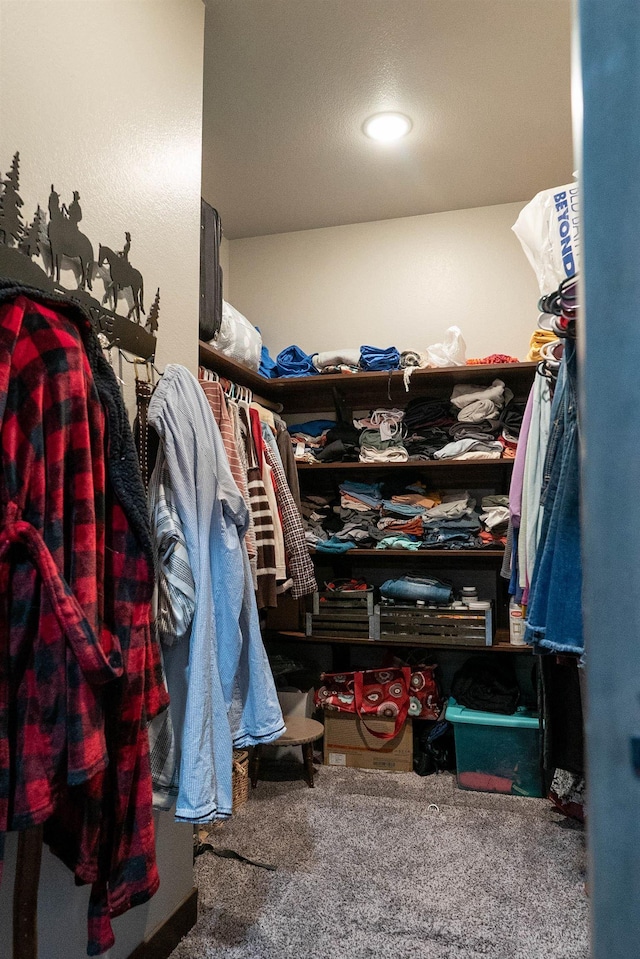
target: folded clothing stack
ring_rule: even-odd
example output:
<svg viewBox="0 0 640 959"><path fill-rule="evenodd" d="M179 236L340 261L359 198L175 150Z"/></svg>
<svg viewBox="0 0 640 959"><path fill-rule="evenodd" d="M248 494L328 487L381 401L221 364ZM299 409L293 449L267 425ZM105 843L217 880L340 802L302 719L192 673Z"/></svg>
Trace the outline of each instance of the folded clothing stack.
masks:
<svg viewBox="0 0 640 959"><path fill-rule="evenodd" d="M317 462L318 456L326 447L330 431L336 426L335 421L323 420L315 420L299 424L291 424L289 428L295 459L302 462Z"/></svg>
<svg viewBox="0 0 640 959"><path fill-rule="evenodd" d="M290 429L296 459L309 462L359 461L365 463L397 463L409 461L489 459L514 458L526 403L514 399L512 392L497 378L489 388L460 384L454 387L450 403L447 399L418 397L410 402L405 411L397 408L372 410L368 416L351 422L320 420L294 425ZM329 358L334 359L346 356L344 351L339 354L331 354Z"/></svg>
<svg viewBox="0 0 640 959"><path fill-rule="evenodd" d="M312 360L313 365L316 371L321 374L350 373L357 373L360 369L360 350L356 349L345 349L319 353L313 355Z"/></svg>
<svg viewBox="0 0 640 959"><path fill-rule="evenodd" d="M405 444L410 460L426 460L434 458L434 453L449 442L449 429L455 421L449 402L438 399L416 398L409 403L405 412L404 422L406 433Z"/></svg>
<svg viewBox="0 0 640 959"><path fill-rule="evenodd" d="M503 447L499 440L489 437L483 439L479 437L467 436L465 438L449 443L444 447L434 453L434 458L438 460L501 459Z"/></svg>
<svg viewBox="0 0 640 959"><path fill-rule="evenodd" d="M491 495L482 497L480 518L483 528L478 536L486 546L496 548L505 547L510 514L509 507L509 497L505 495Z"/></svg>
<svg viewBox="0 0 640 959"><path fill-rule="evenodd" d="M326 434L324 448L315 452L315 459L321 462L358 461L360 452L360 437L361 431L351 424L339 422Z"/></svg>
<svg viewBox="0 0 640 959"><path fill-rule="evenodd" d="M384 534L376 548L381 549L420 549L423 534L423 523L426 512L442 501L438 492L427 492L421 483L416 483L403 491L383 500L378 527Z"/></svg>
<svg viewBox="0 0 640 959"><path fill-rule="evenodd" d="M452 413L450 403L445 400L419 397L410 401L406 408L404 422L408 431L417 433L426 428L441 427L448 429L456 420Z"/></svg>
<svg viewBox="0 0 640 959"><path fill-rule="evenodd" d="M459 384L454 387L451 397L451 404L457 412L457 419L449 428L449 442L434 453L434 458L441 460L448 459L462 460L469 459L500 459L505 448L498 438L502 431L501 412L514 396L501 380L497 379L488 387L483 388L470 384Z"/></svg>
<svg viewBox="0 0 640 959"><path fill-rule="evenodd" d="M358 349L341 349L310 354L305 353L298 345L291 345L282 350L273 362L266 349L262 353L261 373L266 376L295 377L323 374L345 373L350 374L362 371L390 371L399 369L400 353L395 347L381 348L365 345Z"/></svg>
<svg viewBox="0 0 640 959"><path fill-rule="evenodd" d="M351 424L321 419L299 424L290 424L289 431L293 446L295 459L304 462L321 462L358 461L360 453L360 437L361 431Z"/></svg>
<svg viewBox="0 0 640 959"><path fill-rule="evenodd" d="M385 349L364 345L360 349L360 366L362 370L369 371L389 371L399 369L400 353L395 347L390 347Z"/></svg>
<svg viewBox="0 0 640 959"><path fill-rule="evenodd" d="M328 540L331 536L325 527L325 523L332 515L332 508L333 496L328 494L305 494L301 501L301 511L307 544L312 547L317 547L318 543Z"/></svg>
<svg viewBox="0 0 640 959"><path fill-rule="evenodd" d="M505 407L502 416L503 431L508 433L517 441L519 436L526 406L526 400L522 400L512 399Z"/></svg>
<svg viewBox="0 0 640 959"><path fill-rule="evenodd" d="M502 425L502 430L501 434L498 438L503 446L503 458L515 458L516 451L526 405L526 401L512 399L504 408L501 419Z"/></svg>
<svg viewBox="0 0 640 959"><path fill-rule="evenodd" d="M482 500L482 514L477 511L475 498L466 489L442 493L429 491L419 482L397 492L380 483L370 484L347 480L339 486L339 503L330 492L308 494L301 500L307 544L322 552L340 552L357 547L363 548L416 550L421 549L467 549L500 548L505 545L508 516L508 496L485 496Z"/></svg>
<svg viewBox="0 0 640 959"><path fill-rule="evenodd" d="M309 496L303 501L303 512L305 519L307 542L321 552L341 552L355 547L370 548L385 537L385 531L378 527L382 498L382 484L368 484L347 480L339 486L339 503L332 498L324 497Z"/></svg>
<svg viewBox="0 0 640 959"><path fill-rule="evenodd" d="M361 462L370 463L406 462L409 456L403 441L404 431L403 421L404 417L404 410L394 409L375 409L366 418L353 421L354 428L361 430L359 439L360 451L359 458Z"/></svg>
<svg viewBox="0 0 640 959"><path fill-rule="evenodd" d="M340 497L340 504L343 508L350 509L354 509L363 512L373 509L378 510L382 503L382 483L370 484L347 480L339 485Z"/></svg>
<svg viewBox="0 0 640 959"><path fill-rule="evenodd" d="M496 379L489 387L480 388L472 384L458 384L454 387L451 397L451 403L458 411L458 421L475 424L485 421L497 424L500 418L500 411L512 396L502 380Z"/></svg>
<svg viewBox="0 0 640 959"><path fill-rule="evenodd" d="M425 549L473 549L483 546L478 537L481 527L480 517L475 510L476 501L467 490L447 492L442 498L442 502L426 512L423 524L424 528L423 543Z"/></svg>
<svg viewBox="0 0 640 959"><path fill-rule="evenodd" d="M322 522L323 529L331 536L317 547L320 551L341 552L357 545L362 548L373 546L383 535L377 527L382 499L382 484L368 484L347 480L339 486L340 504L334 502L330 513Z"/></svg>

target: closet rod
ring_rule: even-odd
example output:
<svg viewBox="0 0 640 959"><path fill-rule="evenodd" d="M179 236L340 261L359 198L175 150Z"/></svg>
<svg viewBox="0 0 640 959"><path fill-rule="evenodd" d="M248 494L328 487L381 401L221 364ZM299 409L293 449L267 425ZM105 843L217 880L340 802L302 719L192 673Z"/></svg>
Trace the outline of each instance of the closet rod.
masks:
<svg viewBox="0 0 640 959"><path fill-rule="evenodd" d="M283 412L283 404L278 402L273 401L254 393L253 394L253 401L269 410L270 410L279 414Z"/></svg>
<svg viewBox="0 0 640 959"><path fill-rule="evenodd" d="M223 374L221 375L217 370L201 365L199 369L199 376L206 381L208 373L213 373L215 377L222 387L226 394L229 388L238 388L244 391L248 391L251 401L256 403L273 412L280 413L283 411L283 405L254 392L250 387L246 387L238 384L227 376Z"/></svg>

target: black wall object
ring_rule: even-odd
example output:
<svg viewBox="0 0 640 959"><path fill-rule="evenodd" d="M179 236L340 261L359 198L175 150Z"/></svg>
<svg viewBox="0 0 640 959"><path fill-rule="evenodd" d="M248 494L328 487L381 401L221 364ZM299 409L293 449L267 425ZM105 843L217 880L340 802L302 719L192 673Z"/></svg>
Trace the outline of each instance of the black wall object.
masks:
<svg viewBox="0 0 640 959"><path fill-rule="evenodd" d="M159 288L147 317L145 312L143 276L130 262L131 234L127 231L122 252L99 243L97 260L94 256L94 244L78 227L82 217L79 191L73 191L73 197L68 206L62 202L52 183L48 200L48 214L38 204L31 220L27 222L23 215L24 204L19 191L19 170L20 154L15 152L10 169L0 181L0 275L48 292L57 292L77 300L89 314L97 332L104 334L110 344L146 359L155 355L159 310ZM60 271L62 266L71 267L76 274L77 288L69 289L61 286ZM101 279L105 294L99 300L92 289L95 278ZM125 315L118 312L118 305L127 304L126 291L132 304Z"/></svg>
<svg viewBox="0 0 640 959"><path fill-rule="evenodd" d="M219 213L202 198L201 203L200 289L199 335L201 340L208 342L216 336L220 328L222 317L223 285L223 273L220 263L220 248L222 236L222 227Z"/></svg>

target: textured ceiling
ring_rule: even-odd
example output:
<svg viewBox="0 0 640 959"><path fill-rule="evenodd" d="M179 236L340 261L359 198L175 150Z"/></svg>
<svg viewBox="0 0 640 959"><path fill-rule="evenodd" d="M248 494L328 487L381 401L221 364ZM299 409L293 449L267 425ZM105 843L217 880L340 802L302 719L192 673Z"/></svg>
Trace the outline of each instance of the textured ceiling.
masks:
<svg viewBox="0 0 640 959"><path fill-rule="evenodd" d="M226 237L235 238L527 200L539 190L568 181L573 170L570 110L570 0L207 0L205 46L203 196L220 210ZM386 146L369 140L360 132L363 121L374 112L395 109L409 114L415 123L408 138Z"/></svg>

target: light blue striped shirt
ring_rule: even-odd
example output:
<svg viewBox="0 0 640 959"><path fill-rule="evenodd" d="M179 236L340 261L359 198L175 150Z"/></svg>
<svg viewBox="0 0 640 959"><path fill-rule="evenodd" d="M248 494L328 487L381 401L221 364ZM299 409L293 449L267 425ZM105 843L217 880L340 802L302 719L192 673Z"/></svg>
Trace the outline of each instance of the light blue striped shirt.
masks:
<svg viewBox="0 0 640 959"><path fill-rule="evenodd" d="M149 421L161 438L175 503L182 526L195 587L196 601L190 640L164 649L165 666L178 752L179 778L176 820L202 823L231 815L232 806L232 749L254 744L272 742L284 732L284 725L275 685L262 640L250 568L244 537L248 524L248 509L231 473L218 426L199 383L185 367L169 364L149 403Z"/></svg>

